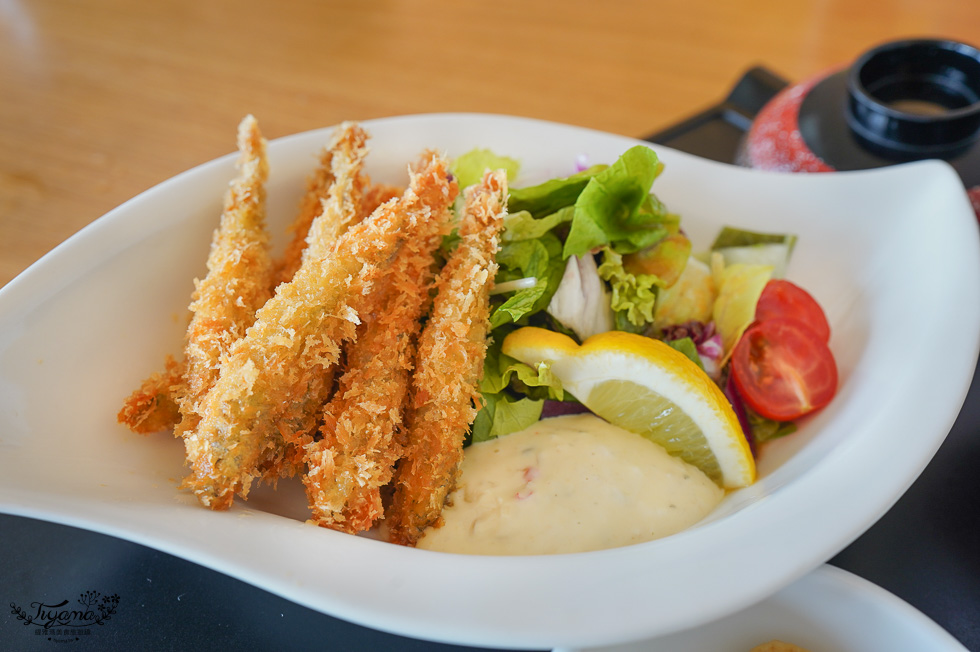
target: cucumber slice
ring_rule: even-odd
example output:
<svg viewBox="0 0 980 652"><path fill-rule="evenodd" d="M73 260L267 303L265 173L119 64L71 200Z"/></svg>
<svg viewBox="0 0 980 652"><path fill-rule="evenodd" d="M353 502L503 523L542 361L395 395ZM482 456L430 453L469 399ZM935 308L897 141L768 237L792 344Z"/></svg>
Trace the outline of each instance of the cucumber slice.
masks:
<svg viewBox="0 0 980 652"><path fill-rule="evenodd" d="M773 278L782 278L796 242L796 236L791 234L782 234L755 232L731 227L724 227L716 238L710 249L722 255L726 265L739 263L768 265L773 267Z"/></svg>
<svg viewBox="0 0 980 652"><path fill-rule="evenodd" d="M771 266L773 270L772 278L783 278L792 250L792 246L785 244L759 244L740 247L729 247L715 250L722 255L726 266L739 263Z"/></svg>

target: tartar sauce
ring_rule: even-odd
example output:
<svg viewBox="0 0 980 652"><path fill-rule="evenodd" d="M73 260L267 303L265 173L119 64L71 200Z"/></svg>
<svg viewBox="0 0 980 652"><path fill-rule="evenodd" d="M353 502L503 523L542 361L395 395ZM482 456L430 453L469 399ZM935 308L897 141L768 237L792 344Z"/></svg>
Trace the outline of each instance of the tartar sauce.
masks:
<svg viewBox="0 0 980 652"><path fill-rule="evenodd" d="M711 512L723 497L723 491L700 470L672 456L655 443L587 414L548 418L525 430L467 448L456 489L443 513L444 525L429 529L418 544L418 548L467 554L501 555L548 554L589 551L617 547L660 538L690 527Z"/></svg>

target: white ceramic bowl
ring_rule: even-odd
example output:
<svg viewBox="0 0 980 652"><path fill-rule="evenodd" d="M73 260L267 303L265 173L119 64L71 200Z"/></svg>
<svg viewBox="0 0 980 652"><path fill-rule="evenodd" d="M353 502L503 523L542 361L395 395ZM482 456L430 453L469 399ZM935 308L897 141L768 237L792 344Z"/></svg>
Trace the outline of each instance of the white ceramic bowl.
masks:
<svg viewBox="0 0 980 652"><path fill-rule="evenodd" d="M748 652L756 646L774 640L791 643L811 651L858 652L966 652L966 648L938 625L913 607L889 592L855 575L830 565L824 565L772 596L740 612L691 630L659 638L606 647L585 649L559 648L553 652Z"/></svg>
<svg viewBox="0 0 980 652"><path fill-rule="evenodd" d="M743 170L656 147L667 167L653 189L681 219L696 246L707 246L721 224L800 235L788 274L822 302L833 328L832 344L840 369L840 392L830 406L763 452L758 483L729 495L710 518L689 531L644 545L584 554L546 557L488 558L443 554L404 548L307 526L305 500L297 483L285 483L223 513L210 513L174 485L184 474L182 445L168 436L136 437L114 421L123 398L170 353L179 353L193 277L202 275L210 239L233 168L234 154L203 165L149 190L106 215L58 247L0 291L0 509L99 531L151 546L218 570L318 610L371 627L431 640L505 647L612 644L680 631L724 616L770 595L817 567L864 531L898 499L938 448L959 410L975 366L980 332L980 253L976 221L957 175L944 163L924 162L877 171L823 175L780 175ZM581 154L591 162L611 162L637 141L586 129L509 117L477 115L418 115L367 122L373 136L369 170L376 180L402 180L407 162L426 146L457 155L479 145L522 160L526 183L569 173ZM328 129L280 139L270 144L270 224L278 234L293 214Z"/></svg>

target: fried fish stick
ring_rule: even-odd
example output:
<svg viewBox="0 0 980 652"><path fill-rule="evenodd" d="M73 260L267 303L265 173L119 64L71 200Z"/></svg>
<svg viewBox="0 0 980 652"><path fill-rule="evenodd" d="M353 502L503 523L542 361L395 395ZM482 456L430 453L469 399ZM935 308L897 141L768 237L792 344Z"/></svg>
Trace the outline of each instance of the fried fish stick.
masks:
<svg viewBox="0 0 980 652"><path fill-rule="evenodd" d="M407 416L407 448L394 476L394 495L385 517L389 527L389 540L404 545L414 545L427 527L438 523L446 497L455 485L465 436L475 417L479 400L478 388L486 352L489 315L489 295L497 268L495 260L499 233L506 210L506 174L498 171L487 173L480 184L467 189L464 210L459 228L460 242L439 274L433 307L419 340L416 366L412 381L411 410Z"/></svg>
<svg viewBox="0 0 980 652"><path fill-rule="evenodd" d="M265 183L268 176L266 145L254 117L248 116L240 123L238 136L240 176L232 184L227 194L220 224L215 233L207 262L207 273L203 280L195 281L195 290L190 309L192 316L186 335L184 354L184 383L178 399L182 418L176 429L178 435L196 427L202 408L200 403L217 380L221 359L254 321L258 309L270 298L273 264L269 251L269 238L265 227L266 209Z"/></svg>
<svg viewBox="0 0 980 652"><path fill-rule="evenodd" d="M286 457L286 443L308 444L322 403L322 396L314 390L326 371L337 362L341 345L354 337L356 324L375 284L408 235L441 212L450 202L452 182L444 160L434 159L429 167L411 174L410 187L400 199L382 205L369 218L345 231L330 254L322 258L307 257L290 282L279 285L275 294L259 311L255 323L243 338L236 342L223 362L218 380L206 397L200 426L184 438L192 473L182 485L194 491L202 504L216 510L230 507L235 494L246 498L252 481L263 474L262 464Z"/></svg>
<svg viewBox="0 0 980 652"><path fill-rule="evenodd" d="M362 197L360 212L360 219L365 218L376 210L382 204L401 195L405 188L394 185L379 183L371 183Z"/></svg>
<svg viewBox="0 0 980 652"><path fill-rule="evenodd" d="M129 396L117 416L117 420L139 434L148 434L165 430L172 430L180 420L180 410L175 398L183 381L183 366L171 356L167 356L164 371L155 373L142 382L140 387Z"/></svg>
<svg viewBox="0 0 980 652"><path fill-rule="evenodd" d="M197 404L215 381L220 358L254 320L256 310L269 298L272 264L268 249L268 235L265 229L265 184L268 174L265 143L254 117L249 114L238 126L239 173L227 192L219 225L214 233L207 263L207 274L203 280L195 280L195 290L189 308L193 315L186 334L183 366L168 362L166 372L152 375L127 400L117 419L137 432L149 432L151 427L159 430L177 427L177 433L193 427L197 419Z"/></svg>
<svg viewBox="0 0 980 652"><path fill-rule="evenodd" d="M325 159L329 159L329 181L322 171L314 176L329 184L325 196L307 229L306 246L297 253L301 270L304 262L309 265L329 255L337 243L337 237L356 219L363 193L363 180L361 172L367 151L367 133L356 123L345 123L336 130ZM264 448L257 466L259 475L264 479L274 483L282 476L294 475L302 464L301 450L296 444L303 435L312 431L315 427L312 413L296 414L297 420L280 423L279 428L283 444ZM317 373L310 374L305 392L305 402L311 405L323 404L333 384L333 365L327 365ZM320 189L314 187L308 195L305 209L309 209ZM192 460L192 447L187 445L188 460ZM304 219L308 211L304 210L300 217ZM276 292L287 287L283 284Z"/></svg>
<svg viewBox="0 0 980 652"><path fill-rule="evenodd" d="M321 255L323 248L332 247L341 233L350 225L351 221L364 216L360 210L335 211L327 220L320 218L327 206L329 193L337 178L336 165L351 165L356 158L358 169L366 153L367 134L359 124L345 121L335 129L329 142L320 154L319 165L307 183L307 191L302 201L297 216L289 228L292 238L277 266L276 283L288 282L299 268L310 239L319 250L309 255ZM368 179L357 177L355 188L347 200L359 202ZM318 223L316 229L311 233L314 223Z"/></svg>
<svg viewBox="0 0 980 652"><path fill-rule="evenodd" d="M339 237L351 226L361 221L364 202L366 179L362 172L367 152L367 134L358 123L347 122L338 127L330 145L330 175L333 180L316 216L307 229L306 246L300 254L300 266L333 255ZM262 478L273 483L281 476L291 476L303 468L303 446L316 427L314 412L303 413L303 421L296 421L285 424L280 428L286 445L285 455L278 447L266 449L259 464ZM323 368L321 373L311 375L304 402L318 410L328 398L334 384L335 366L329 365Z"/></svg>
<svg viewBox="0 0 980 652"><path fill-rule="evenodd" d="M448 229L450 213L446 204L439 214L415 230L402 246L380 284L378 309L360 328L357 340L345 350L347 369L339 381L337 391L325 408L321 439L306 446L307 473L303 477L312 513L312 521L322 526L350 533L368 530L382 514L381 488L390 481L400 450L394 439L399 426L409 384L420 321L433 277L434 252ZM431 160L434 155L428 152L426 159ZM451 187L453 199L456 191Z"/></svg>

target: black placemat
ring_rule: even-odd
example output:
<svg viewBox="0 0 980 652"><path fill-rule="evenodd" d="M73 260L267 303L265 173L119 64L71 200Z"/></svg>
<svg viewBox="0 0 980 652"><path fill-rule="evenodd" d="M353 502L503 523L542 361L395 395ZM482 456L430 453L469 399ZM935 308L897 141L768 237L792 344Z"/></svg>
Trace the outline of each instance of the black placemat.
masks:
<svg viewBox="0 0 980 652"><path fill-rule="evenodd" d="M0 565L0 596L3 600L4 616L0 620L0 650L88 652L110 650L170 651L177 650L308 650L373 652L387 650L450 652L475 649L414 640L368 629L316 612L225 575L159 551L102 534L26 518L0 514L0 544L4 553ZM66 625L54 621L48 629L37 622L39 613L56 614L67 609L81 610L76 600L85 592L94 592L92 614L98 618L104 598L119 597L114 610L101 624L92 623L93 618L71 617ZM55 607L67 599L68 606ZM27 618L17 618L19 609Z"/></svg>

